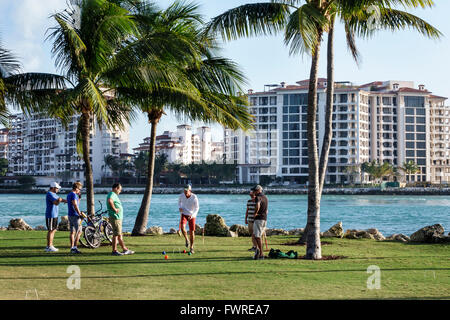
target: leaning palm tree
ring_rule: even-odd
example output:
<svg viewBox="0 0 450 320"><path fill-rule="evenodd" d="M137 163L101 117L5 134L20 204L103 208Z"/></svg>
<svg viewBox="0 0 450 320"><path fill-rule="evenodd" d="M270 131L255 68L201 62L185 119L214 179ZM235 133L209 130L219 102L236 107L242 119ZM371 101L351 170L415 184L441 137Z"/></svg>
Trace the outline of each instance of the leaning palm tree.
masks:
<svg viewBox="0 0 450 320"><path fill-rule="evenodd" d="M120 93L139 104L140 110L146 114L151 125L149 155L146 186L143 198L132 233L137 236L145 234L148 221L153 185L155 166L155 147L157 126L165 110L169 110L179 116L191 121L216 122L232 128L250 129L253 120L246 110L246 98L236 95L245 79L235 64L229 60L216 55L217 47L215 39L203 33L201 27L202 21L196 5L176 2L167 9L156 15L149 16L144 10L140 12L142 16L143 26L143 42L149 41L156 36L163 34L175 34L173 41L182 45L189 44L185 54L167 56L162 62L176 81L173 85L155 87L150 84L151 91L144 85L137 85L134 89L120 91ZM136 102L137 97L142 98Z"/></svg>
<svg viewBox="0 0 450 320"><path fill-rule="evenodd" d="M347 22L348 17L358 11L366 14L368 6L373 5L382 6L389 9L392 4L405 4L411 6L424 6L433 4L430 0L381 1L359 0L342 1L338 0L323 1L319 0L272 0L271 2L251 4L246 4L230 10L212 20L208 27L209 32L221 32L224 39L234 39L245 36L264 35L285 31L285 43L290 45L290 53L305 52L310 52L312 56L308 95L308 110L307 115L308 127L307 131L309 166L308 205L308 217L305 235L307 244L306 257L310 259L321 259L320 236L320 199L326 172L328 153L332 136L332 103L334 76L331 63L328 69L328 77L331 81L328 86L326 121L326 130L320 162L318 158L316 124L318 66L320 54L320 46L324 33L329 32L328 54L329 61L333 59L333 46L334 22L338 13L345 18L347 34L350 45L354 31L347 26L356 26ZM400 25L404 26L409 23L418 24L410 14L388 14L384 16L392 28ZM359 15L357 21L365 20ZM368 14L365 18L367 23Z"/></svg>
<svg viewBox="0 0 450 320"><path fill-rule="evenodd" d="M12 76L20 71L20 63L16 57L8 50L3 47L0 41L0 123L6 126L8 125L8 118L9 114L7 105L8 99L11 95L11 91L16 88L12 85L10 80Z"/></svg>

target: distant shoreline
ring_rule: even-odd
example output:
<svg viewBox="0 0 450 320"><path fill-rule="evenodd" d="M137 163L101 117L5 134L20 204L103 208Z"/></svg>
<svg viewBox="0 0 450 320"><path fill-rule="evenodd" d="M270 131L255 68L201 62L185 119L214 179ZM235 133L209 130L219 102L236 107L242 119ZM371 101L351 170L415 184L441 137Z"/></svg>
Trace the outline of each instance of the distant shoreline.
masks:
<svg viewBox="0 0 450 320"><path fill-rule="evenodd" d="M379 188L324 188L323 194L336 195L443 195L450 195L450 187L440 188L390 188L383 190ZM193 186L193 192L199 194L248 194L249 189L245 187L197 187ZM266 194L279 195L285 194L286 195L307 194L307 188L278 188L268 187L264 189ZM49 189L43 188L36 188L31 190L9 189L0 189L0 194L27 194L44 193ZM182 191L181 187L177 188L173 187L169 188L161 187L155 187L152 194L178 194ZM143 194L145 188L136 188L138 187L128 188L125 186L122 194ZM111 188L95 187L95 194L107 194ZM61 193L68 193L71 188L62 188Z"/></svg>

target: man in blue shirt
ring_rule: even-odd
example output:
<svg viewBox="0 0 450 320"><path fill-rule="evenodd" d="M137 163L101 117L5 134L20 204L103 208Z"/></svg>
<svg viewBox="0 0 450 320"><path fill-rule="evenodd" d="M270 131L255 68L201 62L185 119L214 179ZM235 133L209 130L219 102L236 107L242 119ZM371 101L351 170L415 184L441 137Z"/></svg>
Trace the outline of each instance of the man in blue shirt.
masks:
<svg viewBox="0 0 450 320"><path fill-rule="evenodd" d="M83 215L79 208L80 199L79 195L81 194L82 184L79 182L75 182L72 186L72 191L68 194L67 198L68 210L68 215L70 235L70 242L71 248L70 253L78 254L82 253L78 250L77 245L80 238L82 228L81 225L81 218Z"/></svg>
<svg viewBox="0 0 450 320"><path fill-rule="evenodd" d="M67 201L57 196L57 192L61 189L60 185L56 182L52 182L50 185L50 188L46 195L46 225L48 230L47 239L47 246L45 250L47 252L56 252L59 250L53 246L53 242L54 236L58 226L58 207L61 202L67 203Z"/></svg>

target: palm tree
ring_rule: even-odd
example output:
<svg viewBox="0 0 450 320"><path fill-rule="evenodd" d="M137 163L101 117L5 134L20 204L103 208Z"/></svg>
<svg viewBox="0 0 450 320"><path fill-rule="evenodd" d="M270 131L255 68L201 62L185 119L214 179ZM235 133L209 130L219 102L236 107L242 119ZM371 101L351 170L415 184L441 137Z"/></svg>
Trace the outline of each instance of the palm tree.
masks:
<svg viewBox="0 0 450 320"><path fill-rule="evenodd" d="M406 174L408 184L410 181L410 175L416 174L416 173L420 172L420 169L414 161L410 160L410 161L405 162L398 168Z"/></svg>
<svg viewBox="0 0 450 320"><path fill-rule="evenodd" d="M8 99L11 94L11 90L15 90L14 86L11 85L10 77L20 71L20 64L17 58L8 50L3 47L0 40L0 123L6 126L8 125L8 118L9 114L7 106Z"/></svg>
<svg viewBox="0 0 450 320"><path fill-rule="evenodd" d="M178 55L171 53L161 60L169 77L175 81L171 86L162 86L158 84L138 85L131 90L124 90L122 94L135 101L140 97L138 103L142 112L146 113L151 127L147 183L143 198L132 233L137 236L144 235L147 225L153 186L155 162L155 146L157 125L167 108L179 116L184 116L192 121L215 122L234 128L249 129L254 119L246 110L246 98L236 95L245 79L235 64L229 60L216 55L218 47L214 38L204 33L200 27L203 23L201 16L197 13L198 7L192 4L186 4L177 1L167 9L155 14L149 15L144 7L140 12L142 20L143 43L150 42L154 37L169 34L175 35L171 40L174 47L186 47L184 54Z"/></svg>
<svg viewBox="0 0 450 320"><path fill-rule="evenodd" d="M382 11L382 20L393 29L412 25L416 27L423 27L420 21L414 20L414 16L388 10L391 4L402 4L412 6L425 5L432 5L432 1L410 0L400 1L342 0L332 0L328 1L316 0L305 1L304 5L299 5L303 0L273 0L272 2L248 4L232 9L213 19L207 28L211 32L221 32L224 39L235 39L239 37L270 34L285 30L285 43L290 45L290 53L310 52L312 56L308 95L308 110L307 114L308 128L307 134L308 144L309 172L308 197L308 216L305 236L307 244L306 253L306 259L321 259L321 251L319 234L320 230L320 201L327 165L328 154L332 136L332 115L334 79L333 63L328 64L327 104L325 133L320 162L319 163L316 139L316 126L318 66L320 53L320 46L324 32L329 32L328 49L328 61L333 62L333 47L334 25L337 13L341 16L346 24L347 39L355 57L356 48L352 47L355 30L360 34L367 35L371 33L367 26L367 8L372 5L381 6L386 10ZM362 28L362 32L357 28L361 22L365 22L366 28ZM427 24L426 29L433 34L434 30L432 31ZM350 17L354 18L349 22Z"/></svg>
<svg viewBox="0 0 450 320"><path fill-rule="evenodd" d="M135 170L136 177L137 179L137 183L140 184L140 179L142 175L144 175L148 166L148 152L142 152L142 151L134 158L133 162Z"/></svg>

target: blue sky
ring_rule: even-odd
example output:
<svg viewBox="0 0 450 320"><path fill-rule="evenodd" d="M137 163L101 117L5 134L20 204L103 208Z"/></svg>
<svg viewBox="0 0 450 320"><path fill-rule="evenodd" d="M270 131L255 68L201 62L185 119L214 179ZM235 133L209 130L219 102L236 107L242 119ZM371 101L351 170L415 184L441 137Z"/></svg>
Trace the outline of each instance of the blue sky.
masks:
<svg viewBox="0 0 450 320"><path fill-rule="evenodd" d="M359 67L354 63L346 47L343 29L339 27L336 36L335 58L336 81L349 81L358 84L381 80L412 80L417 85L424 84L427 89L438 95L450 97L450 87L448 79L450 72L449 58L450 54L450 20L448 16L450 9L450 0L435 0L436 6L432 9L417 9L413 13L428 21L440 30L445 35L440 41L428 40L412 31L407 30L395 33L387 32L380 32L370 40L358 40L358 45L362 58L362 62ZM55 72L50 50L50 43L44 42L45 32L53 23L49 18L49 14L62 10L66 7L66 0L0 0L0 33L3 44L19 56L26 72ZM282 35L276 36L245 39L224 43L222 54L238 63L244 71L248 79L248 87L262 92L264 84L268 84L284 82L292 84L299 80L307 79L309 74L310 60L308 56L289 56L288 50L283 44ZM242 4L259 1L245 0L197 0L201 12L207 20L229 9ZM143 116L130 129L130 149L137 146L150 133L150 128ZM181 121L169 115L164 116L159 126L158 134L166 130L174 130L176 125ZM326 77L325 47L323 47L320 71L320 77ZM221 127L216 125L213 129L216 140L222 138L223 133ZM155 0L163 8L172 2L169 0Z"/></svg>

